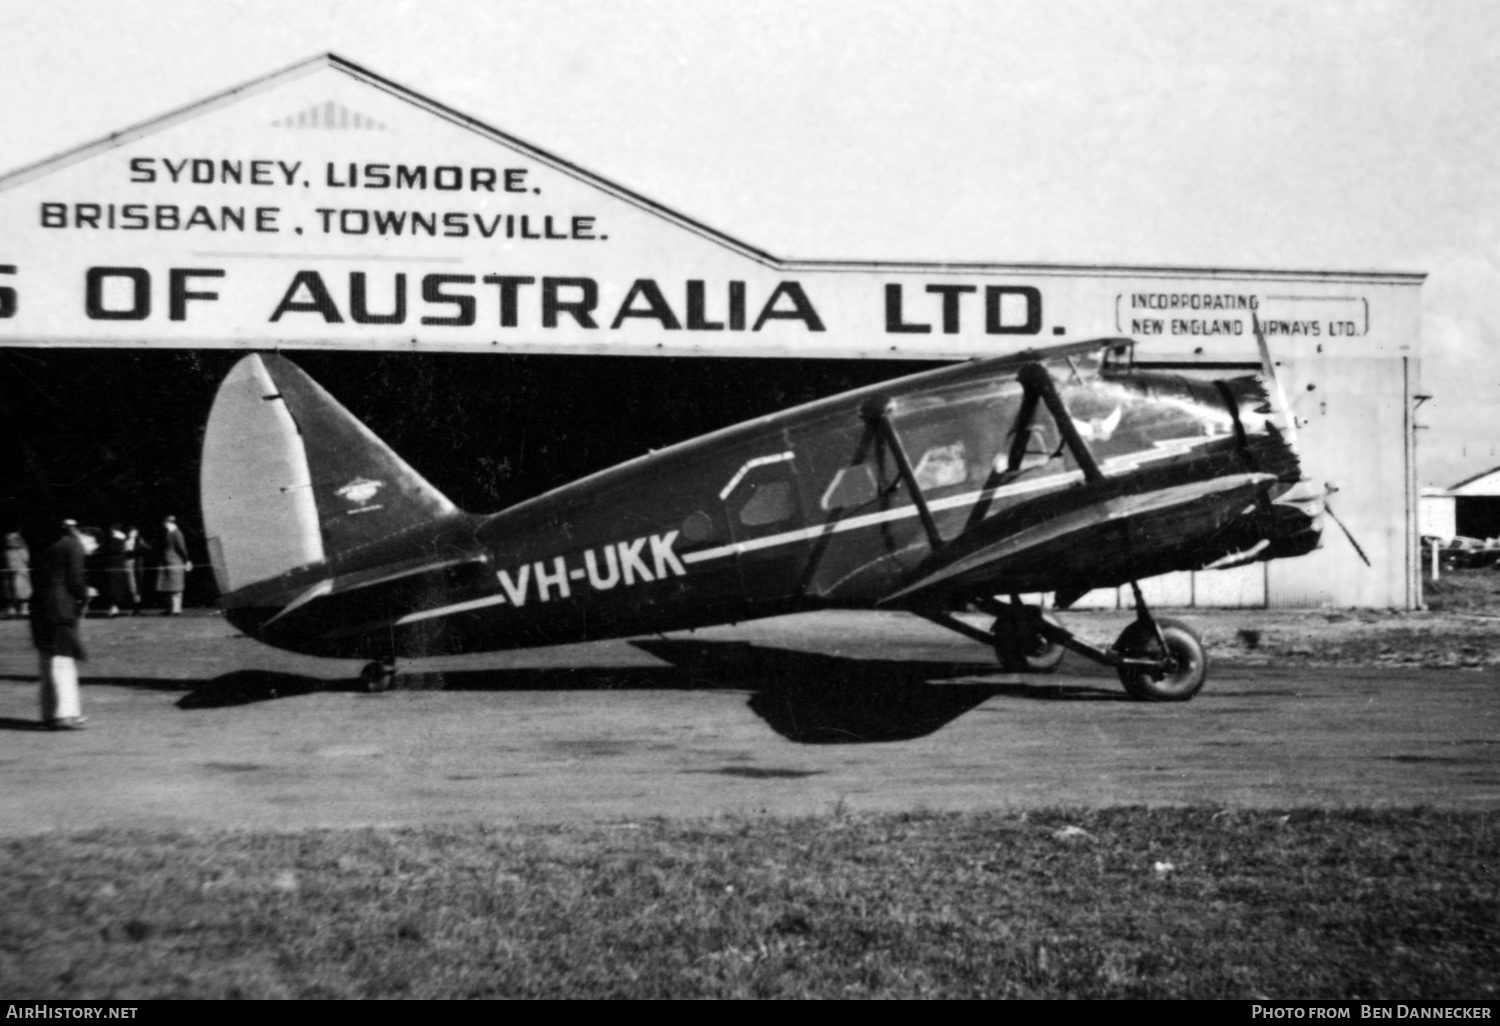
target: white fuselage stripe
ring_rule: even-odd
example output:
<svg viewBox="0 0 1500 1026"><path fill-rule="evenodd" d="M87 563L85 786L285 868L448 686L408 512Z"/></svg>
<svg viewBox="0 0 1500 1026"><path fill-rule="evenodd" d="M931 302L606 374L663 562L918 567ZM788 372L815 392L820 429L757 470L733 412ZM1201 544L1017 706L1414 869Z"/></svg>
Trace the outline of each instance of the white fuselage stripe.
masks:
<svg viewBox="0 0 1500 1026"><path fill-rule="evenodd" d="M503 593L496 593L488 596L459 603L411 613L401 617L396 622L397 626L433 618L506 603L506 599Z"/></svg>
<svg viewBox="0 0 1500 1026"><path fill-rule="evenodd" d="M715 560L738 554L798 542L829 533L840 533L916 516L918 512L913 505L856 517L685 554L680 557L684 564L693 564ZM1000 488L982 490L949 497L929 504L929 508L936 511L966 506L998 496L1019 495L1083 479L1082 474L1076 471ZM463 602L407 614L396 621L397 626L448 615L505 604L507 600L502 591L494 594ZM766 462L780 461L776 458Z"/></svg>
<svg viewBox="0 0 1500 1026"><path fill-rule="evenodd" d="M910 504L899 508L849 518L684 554L679 557L683 564L697 564L773 547L800 542L827 534L836 534L918 516L918 507ZM928 503L930 511L940 511L969 506L998 498L1024 495L1082 481L1082 471L1070 471L1028 481L955 495ZM1100 469L1121 470L1180 454L1186 450L1216 440L1210 437L1166 444L1156 451L1134 452L1104 461ZM396 626L507 603L505 595L501 593L408 614L396 620ZM721 495L726 496L753 467L793 459L792 451L776 455L756 458L741 468Z"/></svg>
<svg viewBox="0 0 1500 1026"><path fill-rule="evenodd" d="M826 534L847 532L874 525L918 516L918 508L912 504L900 508L824 523L819 525L685 554L680 557L686 565L805 540ZM928 504L930 511L940 511L972 505L981 501L990 501L997 497L1020 495L1082 480L1082 472L1074 471L1019 484L955 495Z"/></svg>

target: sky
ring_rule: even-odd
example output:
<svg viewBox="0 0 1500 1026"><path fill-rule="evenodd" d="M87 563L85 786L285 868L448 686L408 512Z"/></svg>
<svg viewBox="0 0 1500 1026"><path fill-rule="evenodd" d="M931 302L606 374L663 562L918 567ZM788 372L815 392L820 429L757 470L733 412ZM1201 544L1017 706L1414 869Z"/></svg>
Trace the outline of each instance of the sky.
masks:
<svg viewBox="0 0 1500 1026"><path fill-rule="evenodd" d="M1500 5L1464 0L1207 4L1193 0L734 0L548 0L544 2L361 0L0 0L0 173L35 162L324 52L334 53L782 258L1123 264L1423 272L1423 390L1435 396L1420 412L1420 483L1443 486L1500 464L1500 124L1491 111L1500 90Z"/></svg>

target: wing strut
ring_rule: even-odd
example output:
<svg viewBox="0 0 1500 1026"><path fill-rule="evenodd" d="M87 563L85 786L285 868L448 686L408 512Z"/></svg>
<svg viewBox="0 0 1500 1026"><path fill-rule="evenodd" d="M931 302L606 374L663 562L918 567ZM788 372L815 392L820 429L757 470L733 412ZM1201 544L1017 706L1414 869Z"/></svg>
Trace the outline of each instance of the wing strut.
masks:
<svg viewBox="0 0 1500 1026"><path fill-rule="evenodd" d="M890 448L897 465L898 472L910 493L932 550L937 551L945 544L939 532L923 492L917 481L908 456L890 419L891 404L889 400L877 400L865 405L860 415L877 431Z"/></svg>
<svg viewBox="0 0 1500 1026"><path fill-rule="evenodd" d="M1033 362L1022 367L1017 375L1017 381L1031 394L1036 394L1047 407L1055 423L1082 470L1086 481L1096 481L1104 476L1092 454L1080 435L1058 393L1050 375L1041 364Z"/></svg>
<svg viewBox="0 0 1500 1026"><path fill-rule="evenodd" d="M1013 434L1011 447L1008 456L1008 473L1013 475L1018 473L1022 468L1030 437L1029 430L1038 401L1038 392L1028 388L1024 391L1021 404L1012 429Z"/></svg>
<svg viewBox="0 0 1500 1026"><path fill-rule="evenodd" d="M1038 401L1045 404L1087 481L1101 480L1104 476L1090 450L1080 435L1049 374L1040 363L1033 362L1022 366L1016 380L1026 389L1017 423L1017 433L1009 457L1010 471L1017 470L1024 451L1024 430L1033 415ZM932 550L937 551L945 545L922 490L916 479L909 457L891 420L892 402L888 399L875 399L861 408L861 416L889 446L900 476L910 493Z"/></svg>

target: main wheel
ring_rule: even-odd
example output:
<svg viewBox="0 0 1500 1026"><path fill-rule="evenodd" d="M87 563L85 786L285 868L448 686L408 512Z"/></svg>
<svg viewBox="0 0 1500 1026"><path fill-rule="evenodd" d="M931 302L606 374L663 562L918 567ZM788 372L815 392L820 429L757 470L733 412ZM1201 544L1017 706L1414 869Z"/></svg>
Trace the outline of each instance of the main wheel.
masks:
<svg viewBox="0 0 1500 1026"><path fill-rule="evenodd" d="M395 668L394 663L370 662L361 670L360 681L363 690L369 693L381 693L390 690L393 686L395 674Z"/></svg>
<svg viewBox="0 0 1500 1026"><path fill-rule="evenodd" d="M1121 666L1117 672L1125 689L1134 699L1146 701L1188 701L1204 686L1208 667L1207 654L1198 636L1182 622L1169 619L1158 619L1156 624L1161 636L1148 624L1138 620L1126 627L1115 644L1116 651L1122 656L1146 659L1163 659L1161 670L1150 670L1139 667ZM1167 647L1163 653L1162 640Z"/></svg>
<svg viewBox="0 0 1500 1026"><path fill-rule="evenodd" d="M1052 673L1057 669L1067 651L1063 645L1036 630L1029 617L1002 617L997 620L992 629L995 638L994 646L998 662L1007 672L1028 673ZM1053 626L1061 627L1059 620L1044 612L1040 617Z"/></svg>

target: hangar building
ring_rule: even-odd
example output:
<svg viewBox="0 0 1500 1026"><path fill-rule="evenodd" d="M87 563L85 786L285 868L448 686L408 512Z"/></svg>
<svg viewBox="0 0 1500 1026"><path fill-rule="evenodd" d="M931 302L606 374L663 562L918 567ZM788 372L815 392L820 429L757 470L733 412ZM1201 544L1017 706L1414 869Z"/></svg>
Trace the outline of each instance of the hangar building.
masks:
<svg viewBox="0 0 1500 1026"><path fill-rule="evenodd" d="M1420 602L1413 397L1420 392L1420 274L1211 268L946 263L810 261L779 258L332 55L326 54L0 179L0 346L28 346L358 350L609 356L638 361L663 356L717 356L732 380L735 362L770 358L953 361L1099 337L1131 336L1137 364L1218 377L1260 370L1251 317L1259 317L1299 426L1306 471L1339 488L1332 505L1375 564L1366 569L1335 527L1311 557L1151 581L1149 595L1163 605L1416 607ZM1114 604L1112 591L1087 597L1084 604Z"/></svg>

